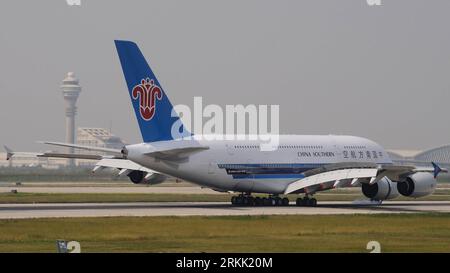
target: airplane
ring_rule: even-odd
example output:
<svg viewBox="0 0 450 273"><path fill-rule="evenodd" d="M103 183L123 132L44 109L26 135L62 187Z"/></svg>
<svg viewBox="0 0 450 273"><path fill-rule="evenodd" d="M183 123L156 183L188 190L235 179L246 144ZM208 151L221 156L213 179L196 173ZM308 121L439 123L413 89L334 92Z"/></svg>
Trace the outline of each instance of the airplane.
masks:
<svg viewBox="0 0 450 273"><path fill-rule="evenodd" d="M419 167L394 164L383 147L375 142L362 137L334 135L279 135L279 144L271 151L261 149L261 140L239 139L240 138L214 140L188 132L184 127L179 117L136 43L130 41L116 40L115 44L126 83L143 140L142 143L127 145L121 149L114 149L57 142L42 142L46 144L90 151L102 152L103 155L51 153L30 153L39 157L79 158L97 160L94 171L105 168L114 168L119 170L118 175L127 175L134 184L160 184L170 176L218 191L239 193L231 198L232 205L241 206L289 206L289 199L279 195L297 194L296 206L317 206L317 200L312 196L318 192L337 188L352 187L361 187L363 195L372 200L380 201L393 199L401 195L413 198L423 197L432 194L436 187L436 178L440 172L448 172L431 161L432 167ZM8 160L13 156L30 155L29 153L17 153L6 147ZM180 136L175 137L172 128L174 123L180 124Z"/></svg>

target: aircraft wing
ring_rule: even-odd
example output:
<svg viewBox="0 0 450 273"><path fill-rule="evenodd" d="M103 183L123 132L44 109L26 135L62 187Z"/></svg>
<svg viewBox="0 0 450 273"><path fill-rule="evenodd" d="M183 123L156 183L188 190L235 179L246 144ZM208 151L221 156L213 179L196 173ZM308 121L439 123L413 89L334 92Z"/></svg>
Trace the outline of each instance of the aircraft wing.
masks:
<svg viewBox="0 0 450 273"><path fill-rule="evenodd" d="M433 167L431 168L411 166L395 165L380 165L373 163L346 163L332 164L305 172L305 178L295 181L288 185L285 191L285 194L293 193L298 191L311 189L312 192L320 188L332 188L346 186L353 186L359 183L367 183L372 184L378 182L381 178L386 177L395 182L400 180L407 176L417 172L432 172L435 178L440 172L447 172L447 170L441 168L436 164L432 162Z"/></svg>

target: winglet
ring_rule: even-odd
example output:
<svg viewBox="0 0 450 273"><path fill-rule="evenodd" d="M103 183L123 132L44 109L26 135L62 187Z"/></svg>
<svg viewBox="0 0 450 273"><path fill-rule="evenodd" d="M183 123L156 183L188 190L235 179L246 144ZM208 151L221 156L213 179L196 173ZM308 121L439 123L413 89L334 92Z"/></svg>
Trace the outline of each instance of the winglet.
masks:
<svg viewBox="0 0 450 273"><path fill-rule="evenodd" d="M433 172L434 178L436 178L437 177L439 173L443 171L436 163L432 162L430 163L432 164L434 169Z"/></svg>
<svg viewBox="0 0 450 273"><path fill-rule="evenodd" d="M10 148L5 145L4 144L4 148L7 153L7 155L6 160L10 160L14 154L14 153Z"/></svg>

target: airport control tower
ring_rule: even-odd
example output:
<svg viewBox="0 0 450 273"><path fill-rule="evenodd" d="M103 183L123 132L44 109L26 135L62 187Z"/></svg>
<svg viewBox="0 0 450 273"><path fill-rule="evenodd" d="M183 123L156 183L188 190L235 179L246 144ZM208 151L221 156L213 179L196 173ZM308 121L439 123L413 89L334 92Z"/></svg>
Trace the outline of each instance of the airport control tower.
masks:
<svg viewBox="0 0 450 273"><path fill-rule="evenodd" d="M61 88L63 93L65 104L66 128L66 143L75 143L75 118L77 110L76 103L79 95L81 91L81 87L78 80L73 72L69 72L66 77L63 81ZM68 167L74 167L75 163L75 159L68 159ZM74 153L74 149L69 147L68 152L70 153Z"/></svg>

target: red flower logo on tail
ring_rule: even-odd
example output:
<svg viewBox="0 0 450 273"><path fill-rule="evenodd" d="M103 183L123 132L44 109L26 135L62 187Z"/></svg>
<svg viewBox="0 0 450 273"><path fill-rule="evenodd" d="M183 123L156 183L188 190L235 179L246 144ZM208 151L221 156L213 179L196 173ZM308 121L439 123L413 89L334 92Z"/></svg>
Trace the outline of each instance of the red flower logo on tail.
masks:
<svg viewBox="0 0 450 273"><path fill-rule="evenodd" d="M141 84L135 86L132 91L132 98L135 100L139 99L140 105L140 114L143 119L147 121L151 120L155 113L156 100L161 100L163 96L163 92L162 92L161 88L156 85L155 84L153 79L146 78L146 79L141 80Z"/></svg>

